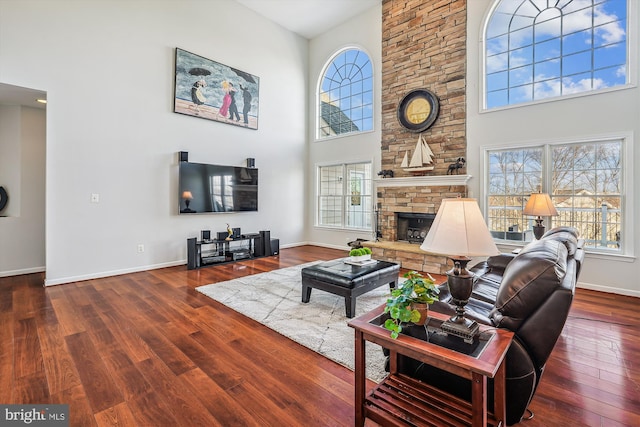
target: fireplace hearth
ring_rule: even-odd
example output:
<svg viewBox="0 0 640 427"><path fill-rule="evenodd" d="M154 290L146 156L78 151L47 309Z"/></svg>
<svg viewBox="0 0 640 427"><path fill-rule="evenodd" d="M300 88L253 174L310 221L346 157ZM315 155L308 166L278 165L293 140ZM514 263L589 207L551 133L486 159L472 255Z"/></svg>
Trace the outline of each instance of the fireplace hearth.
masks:
<svg viewBox="0 0 640 427"><path fill-rule="evenodd" d="M397 236L397 241L405 241L411 243L421 244L426 236L435 218L436 214L417 213L396 212Z"/></svg>

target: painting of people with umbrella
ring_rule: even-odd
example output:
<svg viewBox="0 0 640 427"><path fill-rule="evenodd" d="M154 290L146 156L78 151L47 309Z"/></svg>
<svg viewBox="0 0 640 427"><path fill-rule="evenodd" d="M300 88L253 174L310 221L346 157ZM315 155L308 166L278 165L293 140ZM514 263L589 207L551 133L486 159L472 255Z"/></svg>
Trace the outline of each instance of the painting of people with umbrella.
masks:
<svg viewBox="0 0 640 427"><path fill-rule="evenodd" d="M259 78L251 74L225 65L178 48L176 48L175 63L175 85L174 112L254 129L258 129L259 83Z"/></svg>

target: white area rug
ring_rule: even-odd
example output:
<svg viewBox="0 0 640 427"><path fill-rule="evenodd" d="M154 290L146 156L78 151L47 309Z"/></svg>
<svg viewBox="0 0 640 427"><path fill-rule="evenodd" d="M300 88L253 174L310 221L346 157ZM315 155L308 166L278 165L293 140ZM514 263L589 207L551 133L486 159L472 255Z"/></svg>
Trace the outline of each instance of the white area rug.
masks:
<svg viewBox="0 0 640 427"><path fill-rule="evenodd" d="M301 268L319 263L319 261L199 287L196 290L254 320L348 368L354 370L354 329L347 325L348 319L345 314L344 298L316 289L312 290L309 303L301 303ZM385 376L384 365L385 360L380 346L366 342L367 377L379 383ZM385 302L389 294L389 286L382 286L357 298L355 317L359 316Z"/></svg>

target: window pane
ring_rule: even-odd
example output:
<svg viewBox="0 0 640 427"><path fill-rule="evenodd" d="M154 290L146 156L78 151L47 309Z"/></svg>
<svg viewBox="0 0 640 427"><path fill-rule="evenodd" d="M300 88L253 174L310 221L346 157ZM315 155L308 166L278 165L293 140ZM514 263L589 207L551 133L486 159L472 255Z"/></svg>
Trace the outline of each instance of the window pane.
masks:
<svg viewBox="0 0 640 427"><path fill-rule="evenodd" d="M544 0L501 0L489 19L486 31L485 59L486 67L485 91L488 109L508 105L602 89L627 84L627 37L626 32L627 0L548 1ZM509 78L504 78L503 72L508 72ZM528 68L533 60L534 68Z"/></svg>
<svg viewBox="0 0 640 427"><path fill-rule="evenodd" d="M318 224L323 226L344 227L371 230L372 226L372 186L371 163L358 163L324 166L319 168L318 203Z"/></svg>
<svg viewBox="0 0 640 427"><path fill-rule="evenodd" d="M320 103L318 110L319 115L317 137L320 138L372 129L369 123L361 121L364 114L362 106L369 105L371 109L373 105L372 95L373 91L372 66L368 56L365 52L358 49L347 49L336 56L326 67L323 75L321 88L319 93Z"/></svg>

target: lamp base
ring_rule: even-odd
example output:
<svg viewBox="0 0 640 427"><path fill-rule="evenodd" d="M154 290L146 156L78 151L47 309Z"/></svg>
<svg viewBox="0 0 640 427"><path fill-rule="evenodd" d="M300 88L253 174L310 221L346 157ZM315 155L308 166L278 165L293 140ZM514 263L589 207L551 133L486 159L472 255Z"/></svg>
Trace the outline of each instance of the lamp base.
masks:
<svg viewBox="0 0 640 427"><path fill-rule="evenodd" d="M544 234L545 232L545 227L544 225L536 226L538 225L531 227L533 228L533 232L536 239L536 240L540 240Z"/></svg>
<svg viewBox="0 0 640 427"><path fill-rule="evenodd" d="M473 343L474 339L479 333L479 325L474 320L463 318L455 319L457 318L452 318L443 322L441 326L442 331L448 334L462 338L465 342L470 344Z"/></svg>
<svg viewBox="0 0 640 427"><path fill-rule="evenodd" d="M452 298L452 302L456 305L456 315L443 323L442 328L443 332L462 338L466 343L472 343L474 339L479 333L479 326L474 320L464 318L464 307L467 303L473 291L473 274L468 271L466 267L470 259L466 257L451 257L455 267L447 272L447 281L449 290Z"/></svg>

